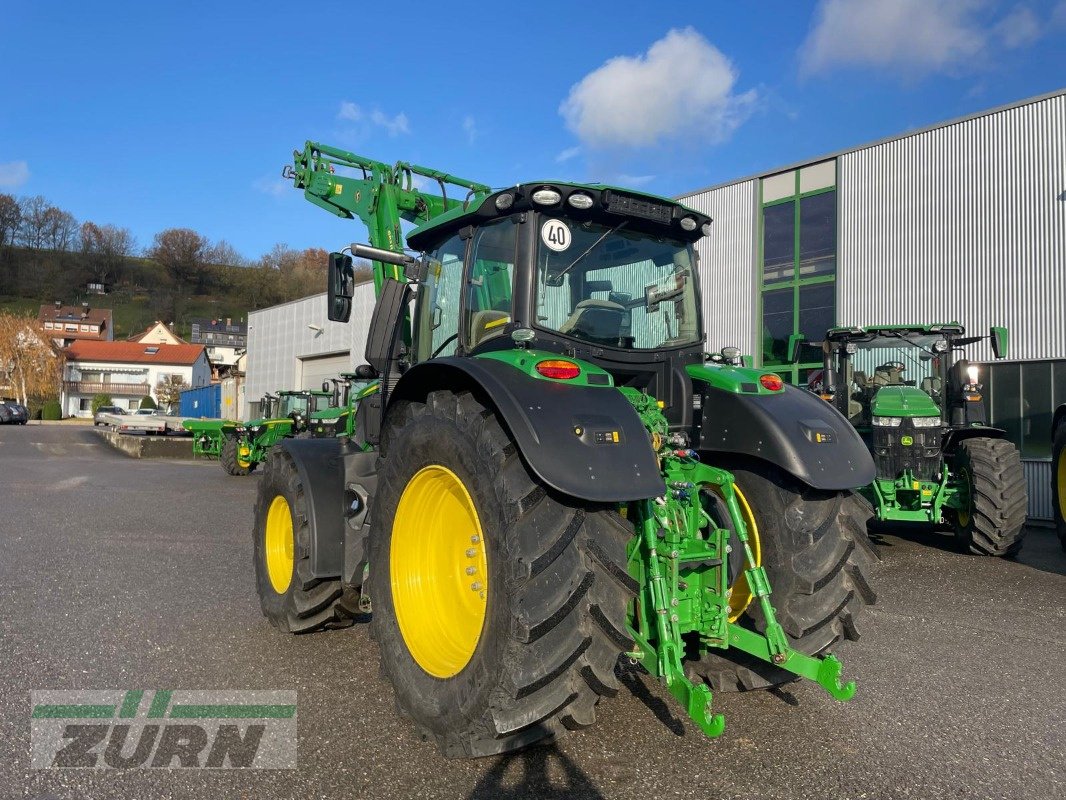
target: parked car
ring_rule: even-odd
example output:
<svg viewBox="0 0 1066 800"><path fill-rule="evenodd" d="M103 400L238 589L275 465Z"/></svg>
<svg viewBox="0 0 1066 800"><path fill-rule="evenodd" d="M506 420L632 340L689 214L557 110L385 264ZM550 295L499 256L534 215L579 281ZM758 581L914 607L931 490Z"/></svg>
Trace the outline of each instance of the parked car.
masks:
<svg viewBox="0 0 1066 800"><path fill-rule="evenodd" d="M127 411L117 406L101 406L96 412L94 416L94 426L104 425L105 426L113 426L119 421L114 418L127 415Z"/></svg>
<svg viewBox="0 0 1066 800"><path fill-rule="evenodd" d="M16 424L25 425L29 418L29 413L26 407L13 401L4 401L0 403L0 424Z"/></svg>

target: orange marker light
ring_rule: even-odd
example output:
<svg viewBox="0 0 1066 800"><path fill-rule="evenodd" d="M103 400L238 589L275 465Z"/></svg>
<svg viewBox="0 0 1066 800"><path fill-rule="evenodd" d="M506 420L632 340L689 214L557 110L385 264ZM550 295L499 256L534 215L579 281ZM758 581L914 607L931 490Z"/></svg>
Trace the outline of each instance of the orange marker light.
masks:
<svg viewBox="0 0 1066 800"><path fill-rule="evenodd" d="M783 387L783 381L781 377L776 374L771 373L761 375L759 379L760 382L763 387L771 391L780 391Z"/></svg>
<svg viewBox="0 0 1066 800"><path fill-rule="evenodd" d="M536 369L538 373L546 377L554 379L569 380L578 377L581 373L580 367L576 364L572 362L564 360L546 360L536 364Z"/></svg>

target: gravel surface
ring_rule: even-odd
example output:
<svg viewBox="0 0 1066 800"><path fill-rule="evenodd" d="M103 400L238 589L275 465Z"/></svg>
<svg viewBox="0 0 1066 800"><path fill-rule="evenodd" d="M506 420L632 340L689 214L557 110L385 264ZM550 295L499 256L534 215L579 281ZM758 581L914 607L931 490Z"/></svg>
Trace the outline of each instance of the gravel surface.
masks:
<svg viewBox="0 0 1066 800"><path fill-rule="evenodd" d="M1018 562L958 555L943 535L883 535L879 604L870 615L861 641L841 650L846 676L859 680L859 692L851 703L836 703L813 684L794 684L780 691L715 696L716 708L728 717L725 735L705 740L655 681L626 670L626 690L601 704L598 724L559 743L516 755L472 761L446 761L395 713L390 687L379 676L377 651L364 626L294 638L275 631L259 613L251 565L251 513L257 478L226 477L215 463L132 460L109 450L89 430L51 426L0 427L0 584L4 601L0 638L0 797L61 798L503 798L1058 798L1066 796L1066 702L1066 559L1051 531L1034 527ZM298 691L298 768L294 770L32 770L29 759L29 691L36 689L281 689Z"/></svg>

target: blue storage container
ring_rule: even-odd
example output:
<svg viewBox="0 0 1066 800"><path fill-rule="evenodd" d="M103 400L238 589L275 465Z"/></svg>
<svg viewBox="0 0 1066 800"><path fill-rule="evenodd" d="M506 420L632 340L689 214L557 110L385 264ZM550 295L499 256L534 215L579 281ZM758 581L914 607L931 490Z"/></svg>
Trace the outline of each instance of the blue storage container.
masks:
<svg viewBox="0 0 1066 800"><path fill-rule="evenodd" d="M179 414L184 417L197 418L221 418L221 384L213 384L181 392L179 404Z"/></svg>

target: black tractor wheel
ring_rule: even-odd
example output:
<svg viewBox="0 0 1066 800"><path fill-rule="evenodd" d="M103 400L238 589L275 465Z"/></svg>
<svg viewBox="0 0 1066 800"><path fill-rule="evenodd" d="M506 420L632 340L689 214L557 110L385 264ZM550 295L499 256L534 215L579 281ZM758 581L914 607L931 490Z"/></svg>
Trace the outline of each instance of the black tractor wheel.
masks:
<svg viewBox="0 0 1066 800"><path fill-rule="evenodd" d="M245 476L251 473L258 463L249 460L239 452L241 448L239 437L227 436L224 442L220 455L220 463L225 472L232 476Z"/></svg>
<svg viewBox="0 0 1066 800"><path fill-rule="evenodd" d="M632 646L625 623L627 607L638 588L626 571L626 546L633 529L614 511L558 495L542 486L526 467L516 447L494 414L468 393L432 392L425 403L410 403L386 426L384 459L374 517L382 522L369 541L370 591L374 612L370 628L380 648L383 674L391 681L399 710L450 757L484 756L511 751L594 723L598 699L618 691L615 669L620 653Z"/></svg>
<svg viewBox="0 0 1066 800"><path fill-rule="evenodd" d="M1022 547L1028 503L1027 486L1019 452L1013 443L1005 440L980 437L965 440L960 444L955 460L955 473L966 482L966 490L969 496L969 508L956 512L955 535L960 547L974 554L1007 557L1015 555Z"/></svg>
<svg viewBox="0 0 1066 800"><path fill-rule="evenodd" d="M876 601L872 583L880 560L865 530L872 511L867 503L851 492L827 492L806 487L774 467L745 465L749 468L731 468L755 555L765 569L771 586L771 603L792 647L810 656L828 653L842 640L858 640L865 609ZM686 665L691 675L707 682L715 692L764 688L796 680L796 676L737 650L711 650ZM743 561L731 564L731 620L762 633L766 621L756 598L752 597L742 573ZM739 542L733 540L734 555L739 552Z"/></svg>
<svg viewBox="0 0 1066 800"><path fill-rule="evenodd" d="M1066 421L1062 421L1057 427L1053 435L1052 450L1052 494L1056 529L1062 548L1066 551Z"/></svg>
<svg viewBox="0 0 1066 800"><path fill-rule="evenodd" d="M302 633L320 629L348 625L357 615L358 596L354 589L343 589L339 580L325 580L312 577L310 562L310 537L307 502L297 468L290 454L281 447L273 449L267 457L259 484L255 513L254 540L254 563L257 589L263 613L275 627L287 632Z"/></svg>

